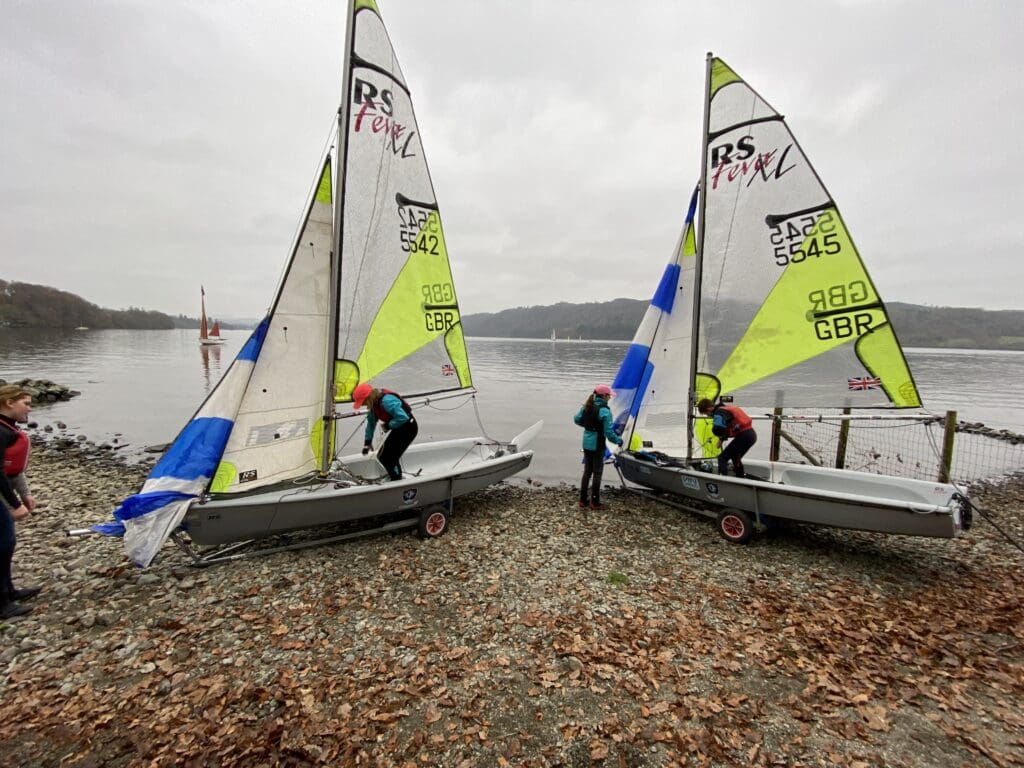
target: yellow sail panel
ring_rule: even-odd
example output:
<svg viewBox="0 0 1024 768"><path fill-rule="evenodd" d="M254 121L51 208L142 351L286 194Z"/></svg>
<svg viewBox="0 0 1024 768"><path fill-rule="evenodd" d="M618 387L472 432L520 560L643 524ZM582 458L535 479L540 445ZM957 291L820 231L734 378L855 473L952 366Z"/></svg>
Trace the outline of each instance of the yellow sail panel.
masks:
<svg viewBox="0 0 1024 768"><path fill-rule="evenodd" d="M331 205L333 201L332 190L332 174L329 162L324 168L320 181L319 181L315 195L315 202Z"/></svg>
<svg viewBox="0 0 1024 768"><path fill-rule="evenodd" d="M803 223L807 217L784 221L774 226L773 242L777 242L776 260L785 260L784 271L740 340L717 374L723 391L734 391L843 345L853 344L866 333L887 324L888 319L839 214L830 207L817 215L812 223ZM902 355L897 344L892 351L901 361Z"/></svg>
<svg viewBox="0 0 1024 768"><path fill-rule="evenodd" d="M462 326L460 321L445 334L445 347L457 373L460 386L470 388L472 383L467 352Z"/></svg>
<svg viewBox="0 0 1024 768"><path fill-rule="evenodd" d="M741 78L719 58L712 59L712 66L710 90L710 95L713 96L719 89L728 84L734 82L743 82Z"/></svg>
<svg viewBox="0 0 1024 768"><path fill-rule="evenodd" d="M881 385L895 406L901 408L910 408L921 407L921 400L910 371L891 325L886 323L861 337L857 342L856 349L858 356L869 371L881 380Z"/></svg>
<svg viewBox="0 0 1024 768"><path fill-rule="evenodd" d="M443 339L446 346L458 347L449 364L454 366L460 377L468 377L468 357L461 333L450 343L445 336L461 322L445 243L438 213L432 210L410 243L409 255L374 319L356 363L361 380L371 380L395 364L439 339Z"/></svg>
<svg viewBox="0 0 1024 768"><path fill-rule="evenodd" d="M690 221L686 226L686 230L683 238L682 247L682 256L687 257L696 257L696 250L695 229Z"/></svg>
<svg viewBox="0 0 1024 768"><path fill-rule="evenodd" d="M335 363L335 389L334 398L335 402L348 402L352 401L352 394L355 388L360 381L359 370L355 364L348 360L337 360Z"/></svg>

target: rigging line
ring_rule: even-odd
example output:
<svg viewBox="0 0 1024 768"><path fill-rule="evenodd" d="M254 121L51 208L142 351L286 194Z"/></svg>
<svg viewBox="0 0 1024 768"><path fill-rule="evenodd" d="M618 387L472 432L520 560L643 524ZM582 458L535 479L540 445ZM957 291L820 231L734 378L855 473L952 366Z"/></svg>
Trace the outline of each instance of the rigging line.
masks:
<svg viewBox="0 0 1024 768"><path fill-rule="evenodd" d="M493 443L497 443L498 441L488 435L486 429L483 424L481 419L475 394L471 396L471 397L478 425L483 436Z"/></svg>
<svg viewBox="0 0 1024 768"><path fill-rule="evenodd" d="M986 521L991 525L1011 544L1022 552L1024 552L1024 546L1019 542L1010 534L1005 531L988 515L987 511L983 510L968 498L964 495L958 493L957 495Z"/></svg>
<svg viewBox="0 0 1024 768"><path fill-rule="evenodd" d="M439 412L453 412L466 406L469 402L469 397L461 403L451 408L441 408L432 404L433 403L427 402L423 403L423 406Z"/></svg>
<svg viewBox="0 0 1024 768"><path fill-rule="evenodd" d="M356 422L356 425L345 440L339 444L336 441L337 448L334 454L335 459L341 455L341 448L347 445L361 428L365 428L362 420ZM335 428L335 434L337 434L337 430Z"/></svg>
<svg viewBox="0 0 1024 768"><path fill-rule="evenodd" d="M329 158L330 150L337 130L336 119L332 117L329 131L320 154L320 160L317 165L318 172L315 176L312 186L307 195L304 202L290 241L291 245L289 256L296 252L301 245L299 238L308 220L309 211L320 184L325 160ZM284 263L279 273L278 280L278 286L282 283L291 264L291 257ZM338 191L333 188L333 178L332 181L332 197Z"/></svg>

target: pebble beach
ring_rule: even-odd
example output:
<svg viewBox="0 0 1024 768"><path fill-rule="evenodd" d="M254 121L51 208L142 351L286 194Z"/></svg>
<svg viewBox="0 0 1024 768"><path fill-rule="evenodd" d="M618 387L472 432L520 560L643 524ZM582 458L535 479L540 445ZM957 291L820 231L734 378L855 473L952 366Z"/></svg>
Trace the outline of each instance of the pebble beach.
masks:
<svg viewBox="0 0 1024 768"><path fill-rule="evenodd" d="M149 570L130 565L116 539L66 536L67 530L106 520L118 501L138 489L147 469L87 442L35 440L29 476L40 509L18 528L15 583L43 586L32 615L0 625L0 766L736 766L1012 766L1024 762L1024 555L983 520L958 540L927 540L796 526L775 529L742 546L726 543L708 520L608 486L606 510L579 510L572 486L502 485L457 500L448 533L425 541L401 532L198 568L169 541ZM1007 534L1024 541L1024 480L972 488L972 498Z"/></svg>

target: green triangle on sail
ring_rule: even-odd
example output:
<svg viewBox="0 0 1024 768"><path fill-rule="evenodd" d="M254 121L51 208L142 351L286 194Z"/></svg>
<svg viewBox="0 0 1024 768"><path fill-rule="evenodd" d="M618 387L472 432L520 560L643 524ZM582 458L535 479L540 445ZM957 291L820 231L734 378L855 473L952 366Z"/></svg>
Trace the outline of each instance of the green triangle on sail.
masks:
<svg viewBox="0 0 1024 768"><path fill-rule="evenodd" d="M719 89L732 82L742 82L742 78L739 76L719 58L712 58L712 65L710 91L710 96L713 97Z"/></svg>
<svg viewBox="0 0 1024 768"><path fill-rule="evenodd" d="M729 357L717 373L722 391L734 391L841 346L856 343L861 338L888 325L888 317L840 216L833 207L820 213L801 241L800 249L788 255L784 273L774 286ZM875 333L871 342L856 347L862 363L880 378L884 389L897 407L912 407L920 402L908 368L894 333ZM805 313L794 312L794 307L808 307ZM782 221L781 228L793 225Z"/></svg>
<svg viewBox="0 0 1024 768"><path fill-rule="evenodd" d="M355 365L359 380L369 381L393 365L440 338L444 340L445 348L462 386L470 386L469 365L446 247L438 213L432 210L412 240L409 255L375 317Z"/></svg>
<svg viewBox="0 0 1024 768"><path fill-rule="evenodd" d="M683 238L681 255L685 257L696 257L696 250L695 229L691 221L687 224L685 234Z"/></svg>
<svg viewBox="0 0 1024 768"><path fill-rule="evenodd" d="M330 160L328 159L325 166L315 194L315 202L331 205L333 200L332 195L332 177Z"/></svg>

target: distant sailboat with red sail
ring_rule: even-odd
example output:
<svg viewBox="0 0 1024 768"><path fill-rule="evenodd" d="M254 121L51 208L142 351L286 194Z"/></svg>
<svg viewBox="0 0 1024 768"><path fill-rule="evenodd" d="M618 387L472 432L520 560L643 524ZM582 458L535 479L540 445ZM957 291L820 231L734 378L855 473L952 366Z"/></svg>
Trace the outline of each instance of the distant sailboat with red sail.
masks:
<svg viewBox="0 0 1024 768"><path fill-rule="evenodd" d="M208 326L208 322L205 307L205 290L201 285L201 309L200 332L199 340L201 345L212 345L223 344L225 340L220 337L219 323L214 321L211 330Z"/></svg>

